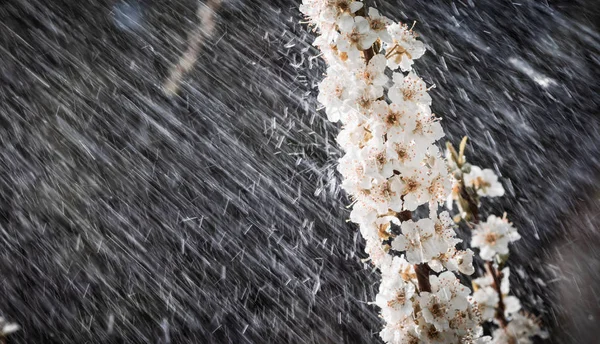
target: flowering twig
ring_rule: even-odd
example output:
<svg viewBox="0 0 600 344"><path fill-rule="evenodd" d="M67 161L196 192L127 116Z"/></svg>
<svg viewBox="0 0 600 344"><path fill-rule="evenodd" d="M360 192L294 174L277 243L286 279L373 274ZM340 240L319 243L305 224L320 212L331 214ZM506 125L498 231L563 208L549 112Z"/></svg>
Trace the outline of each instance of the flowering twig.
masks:
<svg viewBox="0 0 600 344"><path fill-rule="evenodd" d="M494 319L500 328L493 332L492 342L500 344L529 343L529 337L536 335L544 335L537 322L517 313L521 308L519 300L515 297L509 295L508 268L500 269L508 257L510 243L520 239L518 232L506 219L506 213L501 219L491 214L485 222L480 222L479 207L481 197L495 197L504 195L504 190L493 171L468 164L465 157L466 137L463 137L458 153L451 144L447 142L447 152L449 167L455 179L451 200L455 200L459 210L459 217L454 220L457 222L464 219L472 230L472 237L471 246L480 248L480 256L485 262L486 276L473 280L473 285L475 289L474 297L483 316L484 320Z"/></svg>
<svg viewBox="0 0 600 344"><path fill-rule="evenodd" d="M505 307L503 299L503 294L501 288L502 272L498 272L491 261L485 262L485 265L487 274L492 277L493 281L492 286L496 292L498 296L498 302L496 307L495 316L496 319L502 328L506 328L508 324L505 314L506 307Z"/></svg>

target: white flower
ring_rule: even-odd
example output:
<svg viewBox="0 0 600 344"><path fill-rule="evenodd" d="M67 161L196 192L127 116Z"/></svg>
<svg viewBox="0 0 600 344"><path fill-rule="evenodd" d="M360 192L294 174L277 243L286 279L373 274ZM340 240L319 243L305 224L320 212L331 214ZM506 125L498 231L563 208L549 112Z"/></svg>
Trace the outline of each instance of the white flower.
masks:
<svg viewBox="0 0 600 344"><path fill-rule="evenodd" d="M508 295L510 291L509 280L510 272L509 267L505 267L501 272L502 273L501 288L501 292L503 295L503 302L505 306L505 317L511 317L515 313L521 310L521 304L518 298L514 296Z"/></svg>
<svg viewBox="0 0 600 344"><path fill-rule="evenodd" d="M444 137L444 133L442 128L437 118L430 115L426 115L421 112L417 112L417 118L413 132L413 137L415 144L421 146L426 147L432 144L436 141ZM444 165L444 174L448 174L447 168ZM419 109L423 109L422 105Z"/></svg>
<svg viewBox="0 0 600 344"><path fill-rule="evenodd" d="M355 89L355 82L350 74L344 72L343 70L334 68L329 68L327 77L323 79L319 85L319 90L318 101L325 106L327 116L329 121L336 122L343 118L347 118L349 113L352 113L353 109L348 99L349 99L351 94Z"/></svg>
<svg viewBox="0 0 600 344"><path fill-rule="evenodd" d="M370 260L374 266L379 267L391 258L391 257L383 247L379 239L370 239L366 238L365 252L369 255Z"/></svg>
<svg viewBox="0 0 600 344"><path fill-rule="evenodd" d="M402 196L401 192L402 188L402 182L397 178L393 177L388 180L374 184L370 190L363 190L358 194L354 196L358 199L362 201L370 207L374 208L380 215L387 214L391 210L398 212L402 210Z"/></svg>
<svg viewBox="0 0 600 344"><path fill-rule="evenodd" d="M476 279L472 281L477 290L473 293L473 298L476 302L481 313L484 321L494 320L496 308L497 308L499 300L498 292L493 286L493 279L491 275L487 275ZM501 281L500 290L502 294L503 302L505 310L505 317L509 318L513 314L517 312L521 309L520 301L516 297L509 295L509 278L510 272L508 266L502 270L503 277Z"/></svg>
<svg viewBox="0 0 600 344"><path fill-rule="evenodd" d="M449 328L449 321L454 315L456 311L449 306L449 295L443 293L439 295L432 293L422 292L419 298L419 301L422 314L426 322L435 326L438 331L443 331Z"/></svg>
<svg viewBox="0 0 600 344"><path fill-rule="evenodd" d="M373 117L372 120L373 134L379 137L386 135L387 142L393 143L410 144L412 140L412 135L416 125L417 106L400 106L397 104L389 104L385 101L381 100L373 103L372 110Z"/></svg>
<svg viewBox="0 0 600 344"><path fill-rule="evenodd" d="M413 308L412 298L415 294L415 285L412 283L408 283L401 278L400 274L397 274L391 277L383 277L376 299L375 304L381 308L381 316L389 323L394 323L400 321L406 317L412 316Z"/></svg>
<svg viewBox="0 0 600 344"><path fill-rule="evenodd" d="M370 140L365 147L360 150L360 158L363 164L365 175L375 179L378 182L383 182L393 175L394 166L392 161L388 159L388 156L386 150L386 146L378 140Z"/></svg>
<svg viewBox="0 0 600 344"><path fill-rule="evenodd" d="M380 241L383 240L388 239L390 235L389 228L390 230L390 222L400 226L400 222L397 217L389 215L385 215L383 216L379 216L371 223L362 223L360 227L361 233L365 239L376 239Z"/></svg>
<svg viewBox="0 0 600 344"><path fill-rule="evenodd" d="M521 310L521 305L520 301L517 297L510 295L503 297L503 302L505 306L505 315L506 317L510 317Z"/></svg>
<svg viewBox="0 0 600 344"><path fill-rule="evenodd" d="M383 42L392 43L392 38L388 32L388 25L392 25L392 21L386 17L381 15L377 9L373 8L369 8L368 15L368 19L371 30L376 33ZM388 63L387 62L384 58L384 63Z"/></svg>
<svg viewBox="0 0 600 344"><path fill-rule="evenodd" d="M368 64L361 67L357 68L356 77L359 81L371 88L370 91L377 99L383 96L383 86L388 83L389 79L384 72L386 68L386 61L384 55L377 54L370 60Z"/></svg>
<svg viewBox="0 0 600 344"><path fill-rule="evenodd" d="M498 328L493 333L493 340L489 343L496 344L529 344L533 343L530 337L537 336L542 338L546 338L547 334L541 330L537 321L524 315L517 313L509 323L506 329Z"/></svg>
<svg viewBox="0 0 600 344"><path fill-rule="evenodd" d="M493 320L495 316L495 312L499 301L499 297L495 289L490 286L485 286L487 287L480 288L475 291L473 295L473 298L477 303L478 308L484 321L488 321Z"/></svg>
<svg viewBox="0 0 600 344"><path fill-rule="evenodd" d="M375 222L378 215L377 210L372 207L363 200L357 200L357 201L352 208L350 215L350 220L355 223L362 225L369 225Z"/></svg>
<svg viewBox="0 0 600 344"><path fill-rule="evenodd" d="M354 13L363 7L363 3L359 1L349 0L322 0L318 1L310 0L303 0L303 2L299 7L300 12L306 15L310 22L315 25L320 29L323 30L322 26L325 24L335 24L342 16L346 16Z"/></svg>
<svg viewBox="0 0 600 344"><path fill-rule="evenodd" d="M415 222L411 220L403 222L401 226L402 233L395 238L392 243L392 249L399 251L405 251L407 260L412 264L419 264L430 260L446 250L446 245L435 239L435 222L427 218Z"/></svg>
<svg viewBox="0 0 600 344"><path fill-rule="evenodd" d="M430 106L432 101L430 95L428 94L425 82L413 72L411 72L406 76L400 73L394 73L393 76L394 85L389 89L388 94L389 97L394 103L401 104L408 102Z"/></svg>
<svg viewBox="0 0 600 344"><path fill-rule="evenodd" d="M388 59L388 66L393 70L399 68L403 71L410 71L412 65L414 60L420 58L425 52L425 45L420 41L416 40L416 35L404 24L395 23L387 27L389 35L392 41L390 44L386 44L385 48Z"/></svg>
<svg viewBox="0 0 600 344"><path fill-rule="evenodd" d="M426 203L442 201L446 198L446 193L449 188L449 181L446 174L435 173L434 171L429 171L419 163L413 163L413 164L402 166L398 168L404 188L402 192L404 196L404 209L414 211L419 206Z"/></svg>
<svg viewBox="0 0 600 344"><path fill-rule="evenodd" d="M401 168L405 165L414 164L419 158L418 151L416 146L406 142L393 142L389 140L385 143L386 147L386 151L388 159L392 160L394 164L394 168L397 170Z"/></svg>
<svg viewBox="0 0 600 344"><path fill-rule="evenodd" d="M437 276L433 275L429 277L431 286L432 292L439 294L442 293L449 297L449 303L452 308L457 311L464 311L469 307L469 303L467 299L470 293L470 289L460 283L454 273L446 271Z"/></svg>
<svg viewBox="0 0 600 344"><path fill-rule="evenodd" d="M412 320L408 317L400 321L391 323L387 322L384 327L380 333L380 336L385 343L396 344L411 344L422 343L419 339L419 335L417 334L415 326Z"/></svg>
<svg viewBox="0 0 600 344"><path fill-rule="evenodd" d="M486 169L482 170L479 166L471 166L471 172L463 175L465 186L470 187L476 189L479 196L486 197L496 197L503 196L505 192L503 186L498 180L498 176L490 169Z"/></svg>
<svg viewBox="0 0 600 344"><path fill-rule="evenodd" d="M387 264L380 267L382 278L383 279L395 278L399 275L403 280L407 281L413 281L416 277L413 264L411 264L403 257L394 256Z"/></svg>
<svg viewBox="0 0 600 344"><path fill-rule="evenodd" d="M426 322L434 325L438 331L444 331L449 328L454 317L460 312L467 312L470 305L467 298L470 292L468 288L460 283L460 282L452 272L446 271L437 276L429 276L432 293L422 292L419 298L421 313Z"/></svg>
<svg viewBox="0 0 600 344"><path fill-rule="evenodd" d="M345 122L343 128L337 136L336 140L343 149L348 152L356 152L362 147L373 137L372 132L368 125L364 120L357 118L353 118L350 120Z"/></svg>
<svg viewBox="0 0 600 344"><path fill-rule="evenodd" d="M355 17L348 17L339 23L341 33L336 40L337 47L339 51L347 54L348 59L353 60L360 59L360 52L370 48L377 39L377 34L370 29L369 22L363 17L357 16Z"/></svg>
<svg viewBox="0 0 600 344"><path fill-rule="evenodd" d="M457 270L463 274L467 275L471 275L475 272L473 265L473 251L469 249L465 250L458 250L451 258L448 262L446 266L450 271L455 271Z"/></svg>
<svg viewBox="0 0 600 344"><path fill-rule="evenodd" d="M356 72L359 79L363 79L367 84L371 85L382 86L386 84L390 80L384 73L386 69L386 61L384 56L380 54L377 54L370 59L369 63L361 68Z"/></svg>
<svg viewBox="0 0 600 344"><path fill-rule="evenodd" d="M499 218L491 214L486 221L478 224L473 231L471 246L479 248L481 258L488 261L493 259L496 254L508 254L508 244L517 240L520 239L520 236L515 228L505 219Z"/></svg>
<svg viewBox="0 0 600 344"><path fill-rule="evenodd" d="M339 160L338 170L344 177L342 184L342 188L351 194L356 194L363 190L370 189L372 184L372 177L366 174L363 162L356 156L353 153L349 152Z"/></svg>

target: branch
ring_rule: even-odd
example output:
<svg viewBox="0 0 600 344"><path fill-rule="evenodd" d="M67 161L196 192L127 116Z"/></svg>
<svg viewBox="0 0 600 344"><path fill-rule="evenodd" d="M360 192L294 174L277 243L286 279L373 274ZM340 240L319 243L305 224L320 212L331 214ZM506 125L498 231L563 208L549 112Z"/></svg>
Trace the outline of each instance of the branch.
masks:
<svg viewBox="0 0 600 344"><path fill-rule="evenodd" d="M505 306L501 289L502 272L501 272L496 269L491 261L487 261L485 265L487 273L492 277L493 281L492 285L498 296L498 303L496 309L495 316L502 328L506 328L508 322L505 316ZM459 181L460 197L466 201L468 207L467 211L470 216L473 223L476 224L480 223L478 201L472 194L468 192L464 184L462 177ZM463 153L461 148L461 157Z"/></svg>
<svg viewBox="0 0 600 344"><path fill-rule="evenodd" d="M190 34L188 47L186 51L180 58L178 62L171 69L169 73L169 77L162 86L166 95L174 95L178 91L180 82L186 72L191 70L197 59L199 53L205 40L211 36L215 27L215 12L220 7L222 0L208 0L205 4L201 4L198 9L197 14L201 24Z"/></svg>
<svg viewBox="0 0 600 344"><path fill-rule="evenodd" d="M486 264L486 270L488 274L492 276L493 280L492 286L496 291L499 299L497 307L495 316L502 328L506 328L508 322L505 316L505 306L503 300L503 295L501 289L502 272L498 271L490 260Z"/></svg>
<svg viewBox="0 0 600 344"><path fill-rule="evenodd" d="M422 292L431 292L431 285L429 279L429 277L431 270L427 263L423 263L421 264L415 264L414 267L416 274L418 282L419 291Z"/></svg>

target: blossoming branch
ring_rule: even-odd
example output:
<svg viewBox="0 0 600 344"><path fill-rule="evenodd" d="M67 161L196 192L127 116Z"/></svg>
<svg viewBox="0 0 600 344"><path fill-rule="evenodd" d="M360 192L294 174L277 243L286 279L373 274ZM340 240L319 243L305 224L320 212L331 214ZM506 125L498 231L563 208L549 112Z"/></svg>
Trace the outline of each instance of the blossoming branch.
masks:
<svg viewBox="0 0 600 344"><path fill-rule="evenodd" d="M452 186L446 163L435 143L444 136L439 120L429 109L432 101L425 83L412 69L413 62L425 53L424 45L407 25L393 22L373 8L366 9L361 1L341 0L305 0L300 9L319 34L314 43L320 50L328 66L325 79L319 84L319 100L324 106L329 120L342 122L342 129L337 139L346 154L340 159L338 168L343 177L342 186L354 201L350 219L359 225L370 261L381 271L382 281L375 302L381 309L381 317L386 321L380 337L388 343L466 343L483 341L478 310L469 295L471 290L461 283L454 273L473 274L473 252L458 250L454 224L448 212L438 213L438 203L445 201ZM414 220L411 212L422 206L429 206L429 217Z"/></svg>
<svg viewBox="0 0 600 344"><path fill-rule="evenodd" d="M504 195L504 190L493 171L467 164L464 157L465 139L461 144L459 153L449 144L447 152L448 160L441 156L436 144L444 135L442 127L430 108L432 101L425 83L412 69L413 62L425 53L424 45L407 25L393 22L373 8L365 8L364 2L348 0L304 0L300 8L318 34L314 43L327 63L326 77L319 85L318 99L325 109L328 119L343 124L337 139L345 154L339 161L338 169L343 177L342 186L352 199L351 221L357 223L366 242L365 250L374 266L380 270L382 279L375 302L385 323L380 335L386 343L528 343L533 335L542 334L536 322L519 311L521 307L518 298L509 295L508 268L503 268L510 244L521 237L506 219L490 215L485 223L479 221L479 199ZM482 259L486 261L487 275L473 280L474 295L454 274L474 274L473 251L456 249L460 241L453 228L461 219L473 227L471 246L478 249ZM451 210L453 201L457 201L459 213L454 222L448 211L438 212L438 204L448 198ZM482 323L493 321L500 326L489 336L483 336ZM428 217L413 220L413 211L423 206L429 207Z"/></svg>
<svg viewBox="0 0 600 344"><path fill-rule="evenodd" d="M467 138L465 137L461 142L458 153L451 144L447 143L447 154L449 167L455 179L452 193L449 197L447 205L451 210L455 201L460 212L455 221L465 220L472 228L471 247L478 248L480 258L485 261L486 275L473 280L472 283L475 291L473 297L482 316L483 321L498 325L497 329L493 331L491 343L498 344L532 344L531 337L535 336L546 337L546 333L540 329L538 321L522 310L519 299L514 296L510 295L509 280L510 269L505 266L509 256L509 244L522 238L506 217L506 213L502 218L490 214L485 222L481 222L479 208L481 197L498 197L504 195L504 189L492 169L482 169L467 162L464 154Z"/></svg>

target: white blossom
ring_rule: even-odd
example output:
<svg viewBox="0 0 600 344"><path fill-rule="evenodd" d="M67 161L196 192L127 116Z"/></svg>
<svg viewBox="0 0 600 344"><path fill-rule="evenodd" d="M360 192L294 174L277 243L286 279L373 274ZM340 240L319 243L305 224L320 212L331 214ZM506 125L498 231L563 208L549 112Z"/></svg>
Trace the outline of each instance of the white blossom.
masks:
<svg viewBox="0 0 600 344"><path fill-rule="evenodd" d="M339 23L341 34L336 38L337 49L341 52L346 53L349 60L356 60L360 59L360 53L365 50L371 47L377 38L377 34L371 30L369 23L364 17L358 16L354 17L348 17L343 21Z"/></svg>
<svg viewBox="0 0 600 344"><path fill-rule="evenodd" d="M388 57L388 66L393 70L399 68L403 71L409 71L412 67L414 60L420 58L425 52L425 48L423 43L416 39L416 35L405 24L395 23L396 24L389 25L387 29L392 42L385 45L386 53Z"/></svg>
<svg viewBox="0 0 600 344"><path fill-rule="evenodd" d="M537 321L529 317L519 313L516 313L505 329L501 328L496 329L493 333L493 338L490 343L495 344L529 344L533 343L530 337L537 336L543 338L547 337L547 334L541 330Z"/></svg>
<svg viewBox="0 0 600 344"><path fill-rule="evenodd" d="M505 192L502 184L498 180L498 176L490 169L482 169L477 166L471 166L471 171L463 175L465 186L472 187L477 190L477 195L484 197L496 197L503 196Z"/></svg>
<svg viewBox="0 0 600 344"><path fill-rule="evenodd" d="M444 265L449 271L458 271L463 274L468 275L472 275L475 271L473 264L473 256L474 252L470 249L464 250L460 250L452 249L448 251L452 253L447 261Z"/></svg>
<svg viewBox="0 0 600 344"><path fill-rule="evenodd" d="M386 150L386 146L379 140L375 139L369 141L360 151L359 155L363 165L364 174L374 179L378 182L383 182L394 175L394 166L393 161L389 159Z"/></svg>
<svg viewBox="0 0 600 344"><path fill-rule="evenodd" d="M468 297L470 289L460 283L460 282L452 272L447 271L440 274L439 277L434 276L430 276L431 292L423 292L419 295L420 315L424 319L420 323L418 331L426 343L432 342L439 343L453 343L464 342L468 337L475 338L479 337L482 333L481 329L478 325L479 319Z"/></svg>
<svg viewBox="0 0 600 344"><path fill-rule="evenodd" d="M400 274L397 273L390 278L383 278L380 287L378 295L377 293L375 304L381 308L381 316L389 323L393 323L398 322L407 317L410 317L413 312L413 297L415 294L415 285L412 283L408 283L402 279Z"/></svg>
<svg viewBox="0 0 600 344"><path fill-rule="evenodd" d="M327 116L329 121L336 122L343 118L347 119L349 114L353 113L353 107L349 100L351 94L355 89L354 85L355 83L350 74L343 71L343 69L329 68L327 77L323 79L319 85L319 90L318 101L325 106Z"/></svg>
<svg viewBox="0 0 600 344"><path fill-rule="evenodd" d="M478 224L473 231L471 246L479 248L481 258L488 261L493 259L496 254L508 254L508 244L520 239L520 236L515 228L505 219L496 217L495 215L490 215L486 221Z"/></svg>
<svg viewBox="0 0 600 344"><path fill-rule="evenodd" d="M447 245L444 241L436 239L435 223L431 218L420 219L416 222L412 221L406 221L402 223L401 228L402 233L396 237L392 243L392 248L398 251L405 251L407 259L411 264L417 264L426 262L437 256L441 253L447 251Z"/></svg>
<svg viewBox="0 0 600 344"><path fill-rule="evenodd" d="M389 89L388 94L391 101L398 104L411 103L430 107L432 100L429 94L428 94L425 82L413 72L411 72L405 76L401 73L393 73L393 79L394 85Z"/></svg>
<svg viewBox="0 0 600 344"><path fill-rule="evenodd" d="M368 19L371 30L384 42L390 43L394 42L388 31L388 27L393 24L390 19L380 14L378 10L374 8L369 8L368 15ZM384 62L388 62L385 59Z"/></svg>
<svg viewBox="0 0 600 344"><path fill-rule="evenodd" d="M371 59L367 65L363 65L363 67L357 69L356 76L357 79L363 82L367 85L373 88L373 92L378 98L383 96L383 86L386 85L389 79L384 72L386 68L386 60L384 56L378 54Z"/></svg>
<svg viewBox="0 0 600 344"><path fill-rule="evenodd" d="M310 23L316 26L320 30L322 35L326 34L335 28L335 24L342 18L355 13L363 7L363 3L359 1L349 0L320 0L316 1L312 0L303 0L303 2L300 6L300 10L308 18Z"/></svg>
<svg viewBox="0 0 600 344"><path fill-rule="evenodd" d="M499 301L499 297L495 289L491 286L488 286L477 289L473 294L473 298L477 303L477 305L482 317L486 321L490 321L494 319L497 305Z"/></svg>

